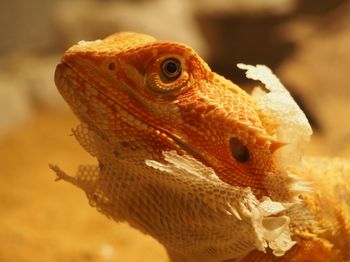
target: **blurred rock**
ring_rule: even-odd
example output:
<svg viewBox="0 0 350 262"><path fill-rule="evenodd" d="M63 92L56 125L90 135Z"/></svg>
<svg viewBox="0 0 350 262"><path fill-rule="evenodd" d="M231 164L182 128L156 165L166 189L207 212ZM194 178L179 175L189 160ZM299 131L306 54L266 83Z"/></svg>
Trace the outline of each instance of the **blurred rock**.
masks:
<svg viewBox="0 0 350 262"><path fill-rule="evenodd" d="M181 0L156 0L134 1L109 1L78 0L74 1L61 1L56 10L55 22L62 36L70 45L80 40L94 40L97 38L102 38L110 34L120 31L134 31L149 34L159 39L172 41L176 41L188 44L204 57L207 53L207 46L205 41L201 34L200 29L196 21L191 1Z"/></svg>
<svg viewBox="0 0 350 262"><path fill-rule="evenodd" d="M218 0L214 1L210 0L199 0L201 1L192 0L192 2L197 4L197 12L201 13L212 14L240 14L238 15L247 14L279 14L279 15L291 13L297 5L297 0L240 0Z"/></svg>
<svg viewBox="0 0 350 262"><path fill-rule="evenodd" d="M286 29L290 38L297 43L298 47L297 52L288 60L283 64L278 73L284 83L293 89L296 94L302 98L303 102L316 120L320 126L320 130L327 140L329 145L335 150L339 150L344 146L344 142L350 138L350 76L349 72L350 64L350 2L347 3L334 12L324 18L299 20Z"/></svg>
<svg viewBox="0 0 350 262"><path fill-rule="evenodd" d="M0 136L10 131L14 128L18 126L27 119L31 112L31 105L26 94L27 89L21 80L11 76L1 75L0 76Z"/></svg>
<svg viewBox="0 0 350 262"><path fill-rule="evenodd" d="M215 71L240 84L244 84L245 79L243 74L235 68L235 64L241 62L248 64L264 64L275 70L297 50L298 46L298 42L286 37L289 33L288 28L289 23L300 19L301 16L316 17L326 15L340 5L346 0L337 0L333 1L325 0L320 0L316 2L299 0L294 1L282 0L268 0L264 1L258 0L219 0L215 1L203 0L198 2L198 9L197 16L204 36L210 48L207 62Z"/></svg>
<svg viewBox="0 0 350 262"><path fill-rule="evenodd" d="M29 92L29 98L35 108L41 107L55 109L64 109L68 108L66 104L63 99L58 92L55 86L54 79L54 74L56 66L59 62L61 57L61 54L57 55L35 56L27 56L23 59L21 64L17 68L17 76L27 85Z"/></svg>
<svg viewBox="0 0 350 262"><path fill-rule="evenodd" d="M59 0L52 0L48 1L42 0L12 0L10 1L0 1L0 55L4 55L13 52L28 52L50 50L56 47L57 39L57 34L53 29L52 16L55 5Z"/></svg>
<svg viewBox="0 0 350 262"><path fill-rule="evenodd" d="M1 61L0 68L0 135L7 133L27 119L35 109L41 107L55 109L67 109L67 106L59 94L54 85L53 79L55 67L59 60L59 56L44 56L44 57L19 54L5 58Z"/></svg>
<svg viewBox="0 0 350 262"><path fill-rule="evenodd" d="M274 70L279 66L288 55L294 51L296 45L287 39L280 33L278 29L289 21L293 16L298 5L298 0L248 0L244 1L238 0L219 0L215 1L203 0L197 6L197 13L203 34L210 47L208 61L213 70L241 85L245 85L246 79L242 71L237 69L236 63L257 64L265 64Z"/></svg>

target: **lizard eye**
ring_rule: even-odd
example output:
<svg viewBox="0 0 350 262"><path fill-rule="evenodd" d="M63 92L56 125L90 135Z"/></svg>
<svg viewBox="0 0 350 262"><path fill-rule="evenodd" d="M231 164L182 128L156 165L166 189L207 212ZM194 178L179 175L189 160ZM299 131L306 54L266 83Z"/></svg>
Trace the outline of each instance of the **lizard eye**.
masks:
<svg viewBox="0 0 350 262"><path fill-rule="evenodd" d="M243 145L241 141L240 141L236 138L232 137L234 138L231 138L229 143L230 145L231 153L234 159L239 162L242 163L243 163L247 162L250 158L250 156L248 148L244 145Z"/></svg>
<svg viewBox="0 0 350 262"><path fill-rule="evenodd" d="M161 57L156 60L147 68L146 81L147 85L151 88L152 91L166 95L174 94L174 92L181 90L185 86L189 79L189 75L186 69L186 65L180 58L170 57L165 58Z"/></svg>
<svg viewBox="0 0 350 262"><path fill-rule="evenodd" d="M180 61L174 58L168 58L163 61L161 65L162 75L166 83L177 79L180 75L182 70Z"/></svg>

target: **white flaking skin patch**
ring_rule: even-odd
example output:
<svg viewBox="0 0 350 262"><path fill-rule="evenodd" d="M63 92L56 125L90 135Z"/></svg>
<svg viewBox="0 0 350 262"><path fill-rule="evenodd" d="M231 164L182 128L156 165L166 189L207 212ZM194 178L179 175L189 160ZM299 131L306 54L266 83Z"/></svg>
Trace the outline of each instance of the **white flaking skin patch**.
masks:
<svg viewBox="0 0 350 262"><path fill-rule="evenodd" d="M90 41L82 40L78 42L78 45L81 46L87 46L97 44L101 44L103 41L99 39L98 40Z"/></svg>
<svg viewBox="0 0 350 262"><path fill-rule="evenodd" d="M295 164L300 162L302 151L307 141L309 141L312 134L312 129L304 113L297 104L285 87L281 84L280 80L276 77L268 67L261 65L251 66L253 65L237 64L238 68L246 71L247 78L262 82L270 92L266 93L260 88L255 88L252 93L252 97L255 99L259 109L263 115L270 119L272 119L277 126L276 131L276 139L280 141L289 144L276 151L276 159L278 159L279 164L283 166Z"/></svg>
<svg viewBox="0 0 350 262"><path fill-rule="evenodd" d="M241 221L241 215L250 220L251 225L247 224L245 226L253 228L255 233L255 245L257 250L265 252L267 247L270 248L275 256L282 256L297 243L291 239L291 234L289 228L290 218L283 213L293 204L287 203L282 203L273 201L269 198L265 198L260 203L253 194L247 195L250 199L240 199L241 203L248 203L248 209L242 212L237 213L237 207L227 203L228 205L227 210L233 210L233 214ZM163 172L175 175L178 175L184 172L188 180L192 176L196 179L201 179L209 183L219 182L220 181L213 169L204 165L197 160L189 156L180 156L174 151L167 151L163 152L165 163L161 163L153 160L146 160L146 165L147 165ZM218 209L220 209L220 199L217 198ZM239 188L232 186L230 190L234 191ZM229 189L222 187L223 192ZM220 183L216 185L220 187Z"/></svg>

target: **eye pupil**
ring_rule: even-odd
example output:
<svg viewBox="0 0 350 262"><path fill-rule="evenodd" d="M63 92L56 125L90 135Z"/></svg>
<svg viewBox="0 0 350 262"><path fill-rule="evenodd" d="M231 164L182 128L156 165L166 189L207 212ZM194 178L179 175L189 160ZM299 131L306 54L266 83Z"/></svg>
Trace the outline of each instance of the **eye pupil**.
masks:
<svg viewBox="0 0 350 262"><path fill-rule="evenodd" d="M175 73L178 69L178 65L177 64L173 62L170 62L166 64L166 68L167 72L169 72L171 74Z"/></svg>
<svg viewBox="0 0 350 262"><path fill-rule="evenodd" d="M234 159L239 162L242 163L243 163L247 162L250 158L250 156L248 148L240 141L236 138L234 138L234 137L230 139L230 145L231 153Z"/></svg>
<svg viewBox="0 0 350 262"><path fill-rule="evenodd" d="M171 58L164 60L161 66L163 78L167 81L171 81L175 80L180 76L181 72L181 65L180 61L174 58Z"/></svg>

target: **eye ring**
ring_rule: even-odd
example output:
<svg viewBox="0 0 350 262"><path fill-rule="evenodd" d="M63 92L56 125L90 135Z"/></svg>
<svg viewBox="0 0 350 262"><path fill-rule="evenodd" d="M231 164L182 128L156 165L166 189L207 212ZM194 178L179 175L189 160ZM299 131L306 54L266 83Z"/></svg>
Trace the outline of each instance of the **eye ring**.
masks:
<svg viewBox="0 0 350 262"><path fill-rule="evenodd" d="M182 68L181 63L178 59L174 58L167 58L169 59L165 59L161 64L161 73L162 79L166 82L171 82L175 80L180 76L182 72Z"/></svg>
<svg viewBox="0 0 350 262"><path fill-rule="evenodd" d="M240 163L244 163L248 162L250 158L250 154L248 149L241 141L234 137L232 137L229 142L230 148L231 153L234 159Z"/></svg>
<svg viewBox="0 0 350 262"><path fill-rule="evenodd" d="M146 70L145 77L145 83L151 90L153 92L164 95L173 95L184 88L188 82L190 77L189 73L187 72L187 68L184 59L175 55L170 56L168 54L166 57L162 56L157 58L150 63Z"/></svg>

